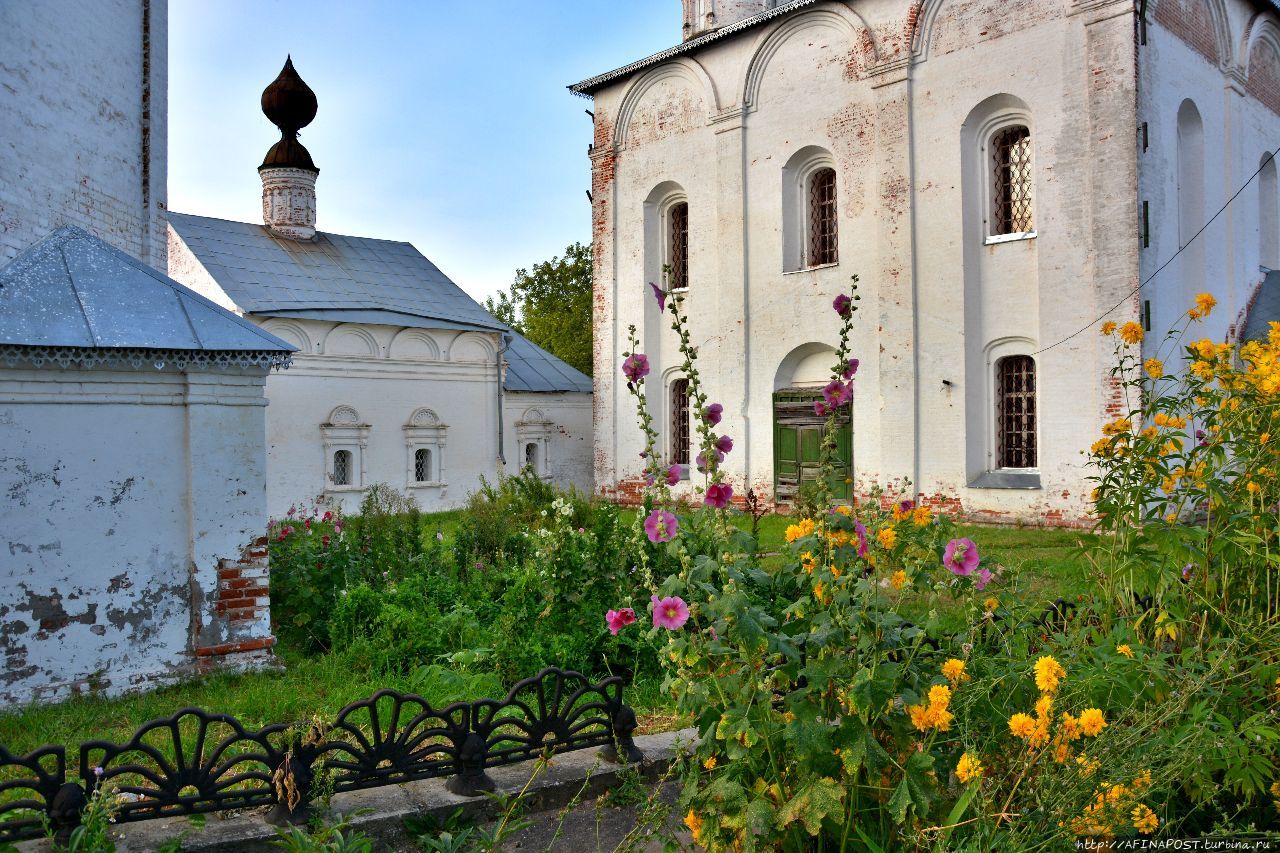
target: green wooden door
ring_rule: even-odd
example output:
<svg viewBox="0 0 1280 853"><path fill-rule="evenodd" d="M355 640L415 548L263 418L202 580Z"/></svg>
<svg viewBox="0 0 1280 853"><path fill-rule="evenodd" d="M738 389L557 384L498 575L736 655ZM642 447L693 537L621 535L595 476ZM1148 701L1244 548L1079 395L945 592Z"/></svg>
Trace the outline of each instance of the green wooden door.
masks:
<svg viewBox="0 0 1280 853"><path fill-rule="evenodd" d="M795 389L777 392L774 396L774 430L775 498L779 503L793 503L802 484L817 481L821 474L821 450L825 419L814 414L813 404L821 395L814 389ZM852 493L852 426L847 407L837 423L837 444L835 468L829 482L833 498L839 501L848 501Z"/></svg>

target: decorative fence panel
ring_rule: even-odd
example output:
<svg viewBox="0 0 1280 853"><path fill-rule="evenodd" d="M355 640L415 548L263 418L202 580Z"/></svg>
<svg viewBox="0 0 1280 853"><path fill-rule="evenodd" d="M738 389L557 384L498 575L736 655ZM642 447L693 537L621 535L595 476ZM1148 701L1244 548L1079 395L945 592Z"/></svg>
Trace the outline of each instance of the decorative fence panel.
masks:
<svg viewBox="0 0 1280 853"><path fill-rule="evenodd" d="M65 747L53 744L18 757L0 745L0 843L42 837L48 828L64 843L79 822L82 811L95 790L111 791L118 799L117 823L271 805L265 820L276 825L306 822L317 781L336 793L448 776L447 787L456 794L473 795L495 788L485 769L514 764L544 755L599 747L610 761L640 761L641 755L634 743L635 713L623 703L621 677L592 682L580 673L550 668L515 685L504 699L458 702L438 710L420 695L384 690L342 709L332 723L276 723L251 732L233 717L190 708L144 724L126 744L97 740L82 743L78 755L78 777L68 776Z"/></svg>

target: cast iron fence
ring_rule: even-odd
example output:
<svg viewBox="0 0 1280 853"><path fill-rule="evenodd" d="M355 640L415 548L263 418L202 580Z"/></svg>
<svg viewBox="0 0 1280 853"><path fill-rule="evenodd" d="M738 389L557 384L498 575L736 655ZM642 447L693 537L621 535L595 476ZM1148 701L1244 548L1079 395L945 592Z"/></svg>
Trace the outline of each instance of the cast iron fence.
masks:
<svg viewBox="0 0 1280 853"><path fill-rule="evenodd" d="M250 731L232 716L190 708L144 724L127 743L91 740L79 746L77 775L68 777L66 747L49 744L21 757L0 746L0 843L44 837L47 825L64 844L95 790L113 791L119 802L117 823L270 806L265 821L277 825L307 822L312 798L322 791L337 793L445 776L451 792L469 797L495 788L485 770L556 753L601 747L604 759L615 762L639 761L642 757L633 740L637 716L622 700L622 679L614 676L595 683L578 673L551 667L516 684L504 699L458 702L437 710L420 695L384 690L342 709L332 723L317 721L272 724Z"/></svg>

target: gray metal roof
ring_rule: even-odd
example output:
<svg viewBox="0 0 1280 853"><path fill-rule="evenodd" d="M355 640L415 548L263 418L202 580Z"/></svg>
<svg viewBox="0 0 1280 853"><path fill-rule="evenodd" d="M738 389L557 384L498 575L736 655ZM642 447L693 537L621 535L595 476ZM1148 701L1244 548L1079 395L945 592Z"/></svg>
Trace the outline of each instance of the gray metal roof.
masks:
<svg viewBox="0 0 1280 853"><path fill-rule="evenodd" d="M509 391L591 393L591 379L513 331L493 317L409 243L320 233L311 241L296 241L277 237L263 226L170 212L170 224L217 283L243 312L259 315L427 328L464 329L509 333L512 337L506 356L508 367L504 387Z"/></svg>
<svg viewBox="0 0 1280 853"><path fill-rule="evenodd" d="M1271 322L1280 322L1280 271L1270 271L1266 276L1247 314L1244 328L1241 335L1241 341L1245 342L1253 340L1266 341L1269 335Z"/></svg>
<svg viewBox="0 0 1280 853"><path fill-rule="evenodd" d="M18 256L0 272L0 345L35 347L70 347L92 349L149 349L183 351L254 352L290 353L293 347L81 229L69 225L59 229Z"/></svg>

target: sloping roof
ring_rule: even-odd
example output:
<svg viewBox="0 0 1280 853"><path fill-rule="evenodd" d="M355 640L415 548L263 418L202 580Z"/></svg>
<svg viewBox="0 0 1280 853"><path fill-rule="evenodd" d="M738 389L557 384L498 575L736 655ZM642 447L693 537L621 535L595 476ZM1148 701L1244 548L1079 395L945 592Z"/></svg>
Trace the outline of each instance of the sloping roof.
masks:
<svg viewBox="0 0 1280 853"><path fill-rule="evenodd" d="M637 71L694 51L708 44L738 33L802 8L812 5L820 0L792 0L769 10L707 33L645 58L605 73L590 78L568 87L572 93L588 98L595 92L614 81L628 76Z"/></svg>
<svg viewBox="0 0 1280 853"><path fill-rule="evenodd" d="M409 243L338 235L318 232L315 241L296 241L277 237L263 226L170 212L170 224L207 271L240 309L258 315L420 327L505 332L512 336L506 355L508 366L504 387L510 391L591 393L591 379L513 331L493 317Z"/></svg>
<svg viewBox="0 0 1280 853"><path fill-rule="evenodd" d="M1266 276L1248 312L1240 341L1245 342L1253 340L1266 341L1269 335L1271 322L1280 322L1280 271L1270 271Z"/></svg>
<svg viewBox="0 0 1280 853"><path fill-rule="evenodd" d="M100 239L74 226L62 227L24 252L0 271L0 345L49 348L114 349L279 353L283 362L294 348L248 321L236 316Z"/></svg>

